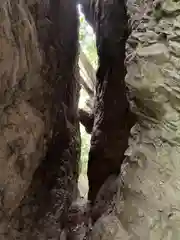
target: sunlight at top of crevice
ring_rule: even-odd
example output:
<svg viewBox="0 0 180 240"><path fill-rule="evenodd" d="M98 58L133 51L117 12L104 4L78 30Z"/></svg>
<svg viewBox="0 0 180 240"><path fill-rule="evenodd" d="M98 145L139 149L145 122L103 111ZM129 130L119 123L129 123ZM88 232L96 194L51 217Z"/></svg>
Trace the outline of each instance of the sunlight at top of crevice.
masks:
<svg viewBox="0 0 180 240"><path fill-rule="evenodd" d="M95 39L95 35L93 30L91 26L87 23L87 25L86 29L88 33L88 34L92 35L94 41ZM82 5L78 4L78 10L80 19L83 18L84 18L84 14L82 13L81 6Z"/></svg>

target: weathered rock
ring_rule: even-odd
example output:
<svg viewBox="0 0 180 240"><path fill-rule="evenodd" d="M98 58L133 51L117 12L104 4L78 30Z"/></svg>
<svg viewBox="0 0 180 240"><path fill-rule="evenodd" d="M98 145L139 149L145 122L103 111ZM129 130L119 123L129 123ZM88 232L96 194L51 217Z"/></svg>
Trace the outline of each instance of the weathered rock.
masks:
<svg viewBox="0 0 180 240"><path fill-rule="evenodd" d="M94 226L90 236L90 240L126 240L130 239L130 238L127 233L123 228L118 218L114 215L105 215L107 216L102 216L96 223Z"/></svg>
<svg viewBox="0 0 180 240"><path fill-rule="evenodd" d="M166 0L162 5L162 10L166 12L167 13L172 13L172 14L177 11L180 11L180 3L176 1L172 0Z"/></svg>
<svg viewBox="0 0 180 240"><path fill-rule="evenodd" d="M106 213L107 214L113 211L114 211L118 210L115 208L116 196L118 193L120 186L122 186L122 182L120 178L116 178L118 177L116 175L112 175L107 179L100 189L97 195L94 205L91 210L91 215L92 221L93 223L97 221L102 215Z"/></svg>
<svg viewBox="0 0 180 240"><path fill-rule="evenodd" d="M90 228L91 228L90 213L90 209L89 204L86 199L82 198L76 198L78 199L74 202L72 204L69 210L68 214L68 218L66 226L67 238L67 239L72 240L82 240L86 239L87 234Z"/></svg>
<svg viewBox="0 0 180 240"><path fill-rule="evenodd" d="M133 51L130 50L132 57L127 66L127 72L126 81L131 93L132 109L138 117L138 121L131 131L132 136L129 140L129 147L126 152L127 157L124 162L124 170L122 174L124 184L123 187L119 187L119 195L117 195L113 213L117 216L126 232L133 240L140 239L157 240L161 239L166 240L173 239L178 240L180 237L180 214L179 216L180 206L179 202L180 196L180 188L179 184L180 174L180 166L179 162L180 152L180 113L179 108L180 104L180 100L179 70L180 64L178 52L179 41L176 34L179 16L179 2L175 1L165 0L160 2L160 9L167 13L160 15L159 21L154 19L154 11L150 11L148 20L142 17L139 22L133 30L131 37L140 35L136 45L131 46ZM139 32L147 32L152 31L164 37L159 37L156 43L151 44L151 35L149 40L143 41ZM94 227L93 231L99 240L98 229ZM105 224L102 218L98 220L98 224ZM112 219L107 216L108 222L113 222ZM116 228L117 224L115 222L112 227ZM122 204L122 195L124 199Z"/></svg>
<svg viewBox="0 0 180 240"><path fill-rule="evenodd" d="M0 96L0 113L1 117L0 124L1 129L0 140L0 154L1 158L0 163L0 181L3 197L3 206L4 210L10 213L17 207L32 179L32 176L45 154L46 148L46 142L50 136L50 126L47 122L51 115L43 105L47 104L44 96L45 90L48 86L47 83L40 73L42 62L42 55L38 44L36 28L30 12L27 5L13 1L1 1L0 6L1 17L0 40L1 49L0 76L1 81ZM46 117L47 121L42 118Z"/></svg>
<svg viewBox="0 0 180 240"><path fill-rule="evenodd" d="M78 24L76 5L76 1L46 1L32 0L34 1L2 0L0 4L0 77L1 84L0 91L0 185L1 204L0 208L2 215L0 222L0 238L9 240L14 239L59 239L63 225L62 219L66 217L72 201L76 196L78 171L77 162L79 155L79 135L77 115L77 109L79 86L76 70L77 58Z"/></svg>
<svg viewBox="0 0 180 240"><path fill-rule="evenodd" d="M178 57L180 57L180 43L175 41L169 41L169 47L171 52Z"/></svg>
<svg viewBox="0 0 180 240"><path fill-rule="evenodd" d="M161 44L155 43L157 44L153 44L149 46L145 47L142 46L142 47L137 48L137 54L138 56L147 58L148 57L155 57L157 62L157 60L158 60L162 62L167 60L169 56L167 47L163 44Z"/></svg>
<svg viewBox="0 0 180 240"><path fill-rule="evenodd" d="M180 117L178 107L180 103L179 100L179 69L180 64L176 61L178 58L178 49L175 50L176 45L178 48L178 42L173 38L173 43L166 38L158 39L158 43L149 46L141 44L141 49L144 49L143 54L139 54L135 60L130 63L126 80L132 91L134 98L134 103L133 108L139 119L138 123L132 130L132 137L129 141L129 148L126 153L128 157L127 160L127 166L124 181L125 186L123 191L125 200L123 209L121 213L121 222L130 235L132 233L133 239L179 239L180 229L178 224L179 218L177 214L180 208L178 199L180 194L178 189L179 181L179 165L178 161L179 151L179 123ZM167 36L176 34L174 30L175 21L167 15L162 15L160 20L152 30L151 19L145 31L153 30L162 34L166 32ZM172 8L166 13L178 15L176 10ZM162 8L166 5L171 1L164 1ZM179 4L173 3L175 8L177 8ZM168 57L159 58L160 55ZM167 23L162 27L162 22ZM171 216L177 216L173 219Z"/></svg>

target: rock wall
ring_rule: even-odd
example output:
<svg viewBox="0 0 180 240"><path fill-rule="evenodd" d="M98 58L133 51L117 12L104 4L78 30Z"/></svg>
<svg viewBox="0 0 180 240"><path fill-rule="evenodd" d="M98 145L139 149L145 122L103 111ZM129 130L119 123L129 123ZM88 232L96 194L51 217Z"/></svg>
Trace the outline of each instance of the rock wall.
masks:
<svg viewBox="0 0 180 240"><path fill-rule="evenodd" d="M168 0L156 1L156 5L148 5L145 14L137 14L138 18L133 26L133 30L129 40L127 64L128 73L126 79L127 84L130 90L132 109L136 114L138 118L138 122L131 130L132 136L129 140L129 147L126 152L126 156L120 177L111 183L112 187L117 182L119 189L112 202L107 206L103 216L96 223L92 232L91 239L140 239L157 240L161 239L165 240L172 239L178 240L180 236L179 213L180 208L179 201L179 172L180 168L179 161L180 150L179 145L179 128L180 124L179 104L179 70L180 66L179 61L179 33L180 26L179 5L178 1ZM131 5L136 13L136 3L138 7L139 1L134 1L135 4ZM104 195L105 197L109 188L105 188Z"/></svg>
<svg viewBox="0 0 180 240"><path fill-rule="evenodd" d="M36 29L34 22L28 8L24 9L22 5L15 2L1 1L0 5L1 17L0 39L1 49L0 76L1 82L0 95L1 117L0 124L1 128L0 145L1 143L0 152L1 157L0 166L0 172L1 194L3 198L3 208L10 212L16 208L22 197L22 193L26 190L31 181L32 175L39 164L45 153L44 135L50 130L50 126L43 119L45 112L43 106L45 101L42 95L42 88L48 86L40 74L40 69L42 62L42 55L38 45ZM46 112L48 119L51 115Z"/></svg>
<svg viewBox="0 0 180 240"><path fill-rule="evenodd" d="M76 65L78 30L78 24L76 12L76 1L54 1L50 0L36 1L2 0L0 4L0 51L1 55L0 68L0 117L0 194L1 206L0 231L1 239L40 239L42 234L42 239L53 237L59 239L62 219L72 200L76 195L76 185L78 172L77 161L79 154L79 130L77 118L77 107L79 91L79 84L77 80L77 70Z"/></svg>
<svg viewBox="0 0 180 240"><path fill-rule="evenodd" d="M179 123L180 119L179 108L179 57L178 53L179 37L179 5L176 1L167 0L158 3L156 6L152 6L152 11L149 17L145 15L137 29L133 31L131 38L137 42L134 58L129 63L127 82L130 86L135 105L133 108L138 115L139 120L137 125L132 130L132 137L129 142L130 146L127 152L127 163L128 161L127 174L125 177L125 185L126 199L123 213L122 214L122 221L125 227L134 238L149 239L179 239L180 234L179 217L179 211L180 207L179 202L179 157ZM131 224L128 223L131 218Z"/></svg>

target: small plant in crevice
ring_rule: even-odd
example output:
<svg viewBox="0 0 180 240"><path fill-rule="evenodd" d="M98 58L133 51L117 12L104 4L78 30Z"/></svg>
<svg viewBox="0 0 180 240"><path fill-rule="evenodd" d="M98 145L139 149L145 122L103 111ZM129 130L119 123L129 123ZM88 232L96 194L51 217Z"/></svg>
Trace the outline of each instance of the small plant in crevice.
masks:
<svg viewBox="0 0 180 240"><path fill-rule="evenodd" d="M81 155L80 172L81 174L86 175L87 173L88 157L89 152L90 140L90 135L86 133L86 132L83 126L81 124L80 128L81 132Z"/></svg>

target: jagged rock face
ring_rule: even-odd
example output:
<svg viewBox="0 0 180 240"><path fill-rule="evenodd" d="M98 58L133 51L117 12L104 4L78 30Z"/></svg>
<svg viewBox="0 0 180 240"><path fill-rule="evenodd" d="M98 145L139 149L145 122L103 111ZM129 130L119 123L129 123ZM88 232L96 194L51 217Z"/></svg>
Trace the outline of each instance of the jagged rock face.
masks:
<svg viewBox="0 0 180 240"><path fill-rule="evenodd" d="M0 51L1 55L0 68L0 105L1 113L0 125L1 129L0 138L0 192L1 200L0 211L4 214L0 221L0 239L39 239L55 238L60 237L61 221L62 216L67 209L76 193L77 171L77 160L79 156L79 149L77 111L79 85L76 79L78 24L76 10L76 1L47 1L3 0L0 4ZM11 224L5 238L7 223Z"/></svg>
<svg viewBox="0 0 180 240"><path fill-rule="evenodd" d="M46 103L44 95L47 84L41 75L42 57L41 51L38 44L36 28L31 14L26 5L17 1L1 1L0 6L1 23L0 34L1 55L0 70L0 79L1 83L0 92L0 101L1 117L0 124L1 128L0 139L0 186L3 199L3 208L11 212L16 208L23 196L23 193L27 188L31 181L32 175L35 170L38 166L45 153L45 136L50 137L50 127L49 123L50 114L44 106Z"/></svg>
<svg viewBox="0 0 180 240"><path fill-rule="evenodd" d="M112 239L117 240L128 240L129 238L127 233L123 228L120 221L119 220L115 215L111 214L105 216L103 216L96 222L90 235L90 240L108 240Z"/></svg>
<svg viewBox="0 0 180 240"><path fill-rule="evenodd" d="M127 152L129 164L127 168L127 174L125 177L125 188L127 200L125 207L126 211L122 214L124 226L132 233L134 237L145 239L179 239L180 234L179 217L179 176L179 123L180 119L179 108L179 78L180 80L179 70L180 64L178 64L179 58L178 52L180 20L178 10L180 5L172 1L163 1L158 8L154 8L149 19L144 19L137 29L133 32L131 38L137 42L134 59L129 64L127 82L130 86L135 104L133 108L139 117L138 123L132 130L133 137L130 141L130 146ZM131 218L132 227L129 228L128 220Z"/></svg>
<svg viewBox="0 0 180 240"><path fill-rule="evenodd" d="M124 163L122 176L124 177L124 187L119 186L119 191L113 201L115 206L111 210L116 217L117 215L123 229L118 231L126 231L127 235L124 239L145 239L154 240L165 239L163 240L173 239L178 240L180 237L180 220L179 213L180 207L179 200L180 196L179 175L180 170L179 159L180 154L179 141L179 132L180 120L179 107L180 103L179 98L179 70L180 66L179 59L179 45L180 25L179 2L171 0L163 0L156 9L154 5L148 6L148 15L142 15L132 32L129 41L127 72L126 81L131 93L132 109L138 117L138 121L131 131L132 136L129 140L129 147L126 153L127 157ZM97 223L103 225L106 219L106 230L109 223L113 231L117 224L107 220L108 216L108 212L104 214L104 219L99 219ZM96 228L96 234L103 232L100 227ZM118 239L114 235L111 239Z"/></svg>

